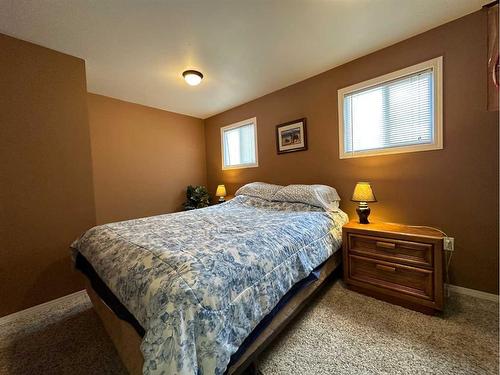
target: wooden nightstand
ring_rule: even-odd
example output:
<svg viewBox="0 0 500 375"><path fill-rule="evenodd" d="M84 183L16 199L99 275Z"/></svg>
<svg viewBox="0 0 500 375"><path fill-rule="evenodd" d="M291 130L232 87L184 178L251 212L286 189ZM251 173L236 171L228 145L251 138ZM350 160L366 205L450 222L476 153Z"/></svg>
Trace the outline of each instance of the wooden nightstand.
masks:
<svg viewBox="0 0 500 375"><path fill-rule="evenodd" d="M381 299L426 313L432 314L443 310L443 235L438 230L385 223L379 223L361 224L356 221L351 221L343 227L343 247L344 281L350 289Z"/></svg>

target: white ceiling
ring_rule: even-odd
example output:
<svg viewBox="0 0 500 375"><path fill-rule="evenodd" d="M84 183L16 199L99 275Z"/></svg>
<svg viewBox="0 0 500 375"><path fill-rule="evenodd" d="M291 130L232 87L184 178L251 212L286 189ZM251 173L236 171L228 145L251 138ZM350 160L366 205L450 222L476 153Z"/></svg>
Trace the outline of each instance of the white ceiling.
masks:
<svg viewBox="0 0 500 375"><path fill-rule="evenodd" d="M0 0L0 32L86 59L88 91L154 107L204 118L284 87L479 9L487 0L216 0ZM191 87L182 80L181 73L186 69L198 69L206 76L199 86Z"/></svg>

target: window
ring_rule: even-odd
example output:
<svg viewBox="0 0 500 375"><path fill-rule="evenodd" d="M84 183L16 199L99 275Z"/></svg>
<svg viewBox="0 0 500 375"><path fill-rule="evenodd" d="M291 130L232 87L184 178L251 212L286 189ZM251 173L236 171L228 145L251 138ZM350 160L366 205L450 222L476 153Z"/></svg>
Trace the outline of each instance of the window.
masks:
<svg viewBox="0 0 500 375"><path fill-rule="evenodd" d="M339 115L339 142L340 158L348 158L375 155L442 149L442 56L417 65L342 89L338 91Z"/></svg>
<svg viewBox="0 0 500 375"><path fill-rule="evenodd" d="M252 118L227 126L221 128L222 167L222 169L230 169L256 167L258 166L257 147L257 137L256 118Z"/></svg>

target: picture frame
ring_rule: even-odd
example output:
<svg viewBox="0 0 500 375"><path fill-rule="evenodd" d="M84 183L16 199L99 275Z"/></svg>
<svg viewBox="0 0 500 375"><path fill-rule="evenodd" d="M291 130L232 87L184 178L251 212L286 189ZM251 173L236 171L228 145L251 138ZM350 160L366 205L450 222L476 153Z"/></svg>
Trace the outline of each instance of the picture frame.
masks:
<svg viewBox="0 0 500 375"><path fill-rule="evenodd" d="M306 118L296 119L276 126L276 143L277 153L281 154L299 151L303 151L307 150L307 135Z"/></svg>

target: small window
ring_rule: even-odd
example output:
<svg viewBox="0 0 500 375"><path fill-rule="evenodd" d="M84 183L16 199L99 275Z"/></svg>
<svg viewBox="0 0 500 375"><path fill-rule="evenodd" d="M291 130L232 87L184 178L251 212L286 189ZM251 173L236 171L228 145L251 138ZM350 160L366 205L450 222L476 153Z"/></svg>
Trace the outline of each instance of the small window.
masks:
<svg viewBox="0 0 500 375"><path fill-rule="evenodd" d="M231 169L255 167L258 167L257 144L257 137L256 118L252 118L227 126L221 128L222 167L222 169Z"/></svg>
<svg viewBox="0 0 500 375"><path fill-rule="evenodd" d="M340 158L345 158L442 149L442 56L432 60L389 74L342 89L338 91L339 115L339 140Z"/></svg>

